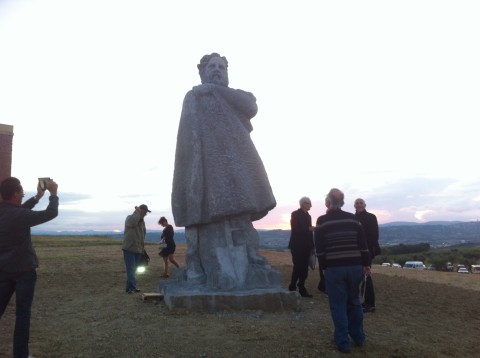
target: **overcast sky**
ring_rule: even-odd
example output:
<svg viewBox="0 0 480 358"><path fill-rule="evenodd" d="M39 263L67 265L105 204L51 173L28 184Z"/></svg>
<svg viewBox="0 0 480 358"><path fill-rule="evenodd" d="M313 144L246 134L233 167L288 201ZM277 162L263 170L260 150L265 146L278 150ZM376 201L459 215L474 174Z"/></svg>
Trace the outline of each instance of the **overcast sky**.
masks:
<svg viewBox="0 0 480 358"><path fill-rule="evenodd" d="M177 129L185 92L200 83L196 65L204 54L218 52L229 60L230 86L254 93L260 110L253 120L252 138L264 163L278 204L267 217L254 224L258 228L289 228L290 213L298 207L298 198L307 195L314 203L310 213L314 219L324 213L324 196L332 186L342 189L346 196L345 210L352 211L355 198L364 197L368 210L376 214L381 224L394 221L473 220L480 219L480 171L478 167L478 122L480 118L480 1L258 1L55 0L0 0L0 123L14 126L12 175L19 178L30 195L34 193L38 176L50 176L59 183L60 217L38 229L73 230L123 230L124 218L139 204L145 203L153 210L146 220L149 229L159 229L158 218L163 215L173 223L170 200ZM48 202L45 198L35 209L43 209Z"/></svg>

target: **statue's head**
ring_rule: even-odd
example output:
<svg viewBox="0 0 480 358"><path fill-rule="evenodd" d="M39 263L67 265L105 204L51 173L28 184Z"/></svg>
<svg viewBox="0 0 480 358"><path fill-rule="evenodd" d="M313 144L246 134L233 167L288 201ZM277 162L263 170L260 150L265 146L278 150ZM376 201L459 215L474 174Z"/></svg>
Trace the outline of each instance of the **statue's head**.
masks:
<svg viewBox="0 0 480 358"><path fill-rule="evenodd" d="M228 86L229 82L228 77L228 62L225 56L221 56L217 53L212 53L212 54L203 56L198 65L197 65L201 79L202 84L207 83L211 83L219 85Z"/></svg>

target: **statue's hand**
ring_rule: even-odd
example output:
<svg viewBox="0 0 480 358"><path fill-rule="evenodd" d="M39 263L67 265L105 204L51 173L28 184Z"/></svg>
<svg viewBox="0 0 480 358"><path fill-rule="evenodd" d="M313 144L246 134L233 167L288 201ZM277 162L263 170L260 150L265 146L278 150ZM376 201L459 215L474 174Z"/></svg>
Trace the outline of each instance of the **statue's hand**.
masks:
<svg viewBox="0 0 480 358"><path fill-rule="evenodd" d="M215 85L209 83L205 83L205 84L198 85L192 88L193 91L196 96L203 96L208 95L212 93Z"/></svg>

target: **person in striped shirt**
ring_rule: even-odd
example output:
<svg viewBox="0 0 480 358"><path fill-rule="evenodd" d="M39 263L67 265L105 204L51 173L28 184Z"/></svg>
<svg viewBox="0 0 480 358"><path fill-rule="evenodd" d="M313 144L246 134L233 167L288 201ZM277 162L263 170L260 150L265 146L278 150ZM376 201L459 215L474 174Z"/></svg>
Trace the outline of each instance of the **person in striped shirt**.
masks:
<svg viewBox="0 0 480 358"><path fill-rule="evenodd" d="M335 327L334 339L337 349L344 353L348 353L352 350L349 335L356 345L362 347L365 343L365 335L363 325L363 312L359 292L359 286L365 276L370 274L370 257L363 227L352 213L346 212L341 209L344 204L344 193L336 188L332 188L326 196L325 203L328 212L317 219L314 237L316 253L321 267L324 271L331 315Z"/></svg>

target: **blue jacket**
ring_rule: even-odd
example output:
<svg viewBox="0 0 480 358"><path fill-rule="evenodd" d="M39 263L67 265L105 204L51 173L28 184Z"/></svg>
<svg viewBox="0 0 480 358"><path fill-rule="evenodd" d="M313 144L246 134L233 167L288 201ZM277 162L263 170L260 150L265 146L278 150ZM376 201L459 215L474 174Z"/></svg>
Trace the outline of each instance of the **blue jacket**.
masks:
<svg viewBox="0 0 480 358"><path fill-rule="evenodd" d="M59 197L50 195L48 208L42 211L36 211L30 210L36 205L36 201L33 197L25 202L21 207L15 205L4 201L0 202L0 271L7 272L15 272L28 271L38 267L38 259L31 240L31 227L50 221L58 215Z"/></svg>

